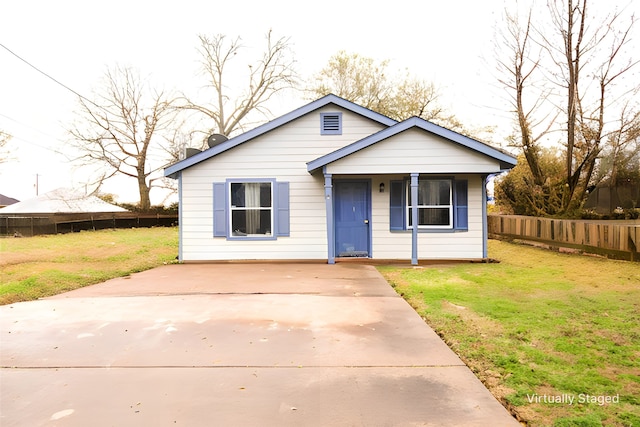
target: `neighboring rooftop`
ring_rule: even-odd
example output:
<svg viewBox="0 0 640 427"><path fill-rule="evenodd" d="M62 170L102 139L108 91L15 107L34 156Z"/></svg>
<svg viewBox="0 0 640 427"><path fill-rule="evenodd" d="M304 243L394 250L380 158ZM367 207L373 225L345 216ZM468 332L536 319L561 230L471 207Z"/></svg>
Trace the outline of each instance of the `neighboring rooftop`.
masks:
<svg viewBox="0 0 640 427"><path fill-rule="evenodd" d="M19 200L0 194L0 208L2 207L11 205L19 202Z"/></svg>
<svg viewBox="0 0 640 427"><path fill-rule="evenodd" d="M107 203L95 196L88 196L77 190L66 188L60 188L31 199L14 203L6 207L0 209L0 215L6 214L63 213L85 213L126 212L127 210L121 207Z"/></svg>

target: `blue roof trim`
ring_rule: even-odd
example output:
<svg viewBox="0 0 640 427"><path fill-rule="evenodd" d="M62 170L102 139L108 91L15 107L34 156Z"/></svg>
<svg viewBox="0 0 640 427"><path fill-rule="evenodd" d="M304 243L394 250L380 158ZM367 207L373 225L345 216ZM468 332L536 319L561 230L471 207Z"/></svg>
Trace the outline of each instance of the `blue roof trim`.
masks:
<svg viewBox="0 0 640 427"><path fill-rule="evenodd" d="M498 160L501 168L508 169L516 165L517 159L506 153L481 142L417 117L413 117L398 123L367 137L321 157L307 163L307 170L311 173L335 161L343 158L383 140L398 134L411 128L418 128L437 135L470 149Z"/></svg>
<svg viewBox="0 0 640 427"><path fill-rule="evenodd" d="M260 126L226 141L220 144L167 167L164 171L164 176L175 178L179 172L183 170L219 154L245 142L268 132L318 109L330 104L333 104L390 127L398 122L388 117L353 103L335 95L330 94Z"/></svg>

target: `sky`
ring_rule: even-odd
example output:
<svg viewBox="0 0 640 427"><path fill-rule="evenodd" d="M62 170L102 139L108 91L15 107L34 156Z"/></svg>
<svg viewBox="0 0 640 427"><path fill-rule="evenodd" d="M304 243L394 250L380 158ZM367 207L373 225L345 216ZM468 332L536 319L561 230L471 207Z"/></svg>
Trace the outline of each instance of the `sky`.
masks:
<svg viewBox="0 0 640 427"><path fill-rule="evenodd" d="M121 65L134 67L144 76L149 75L155 84L170 89L189 92L206 84L198 74L198 34L224 34L230 37L240 36L249 50L259 52L264 44L264 36L270 29L276 37L289 37L298 72L306 80L327 65L329 58L341 50L378 60L390 60L389 70L408 70L410 74L437 84L441 94L440 102L470 128L495 125L504 130L510 126L505 102L497 84L491 60L495 28L501 24L506 0L425 0L367 1L325 0L315 3L286 0L259 1L255 0L216 1L116 0L97 2L82 0L23 0L2 2L0 8L0 78L0 129L11 134L11 161L0 164L0 194L25 200L39 194L61 187L83 187L87 173L74 167L60 152L69 153L67 132L78 106L75 94L18 59L17 55L67 87L88 98L99 87L107 67ZM120 202L137 201L135 181L115 180L102 189L117 195ZM271 106L275 118L310 102L297 95L292 95ZM157 197L152 191L152 203L162 202Z"/></svg>

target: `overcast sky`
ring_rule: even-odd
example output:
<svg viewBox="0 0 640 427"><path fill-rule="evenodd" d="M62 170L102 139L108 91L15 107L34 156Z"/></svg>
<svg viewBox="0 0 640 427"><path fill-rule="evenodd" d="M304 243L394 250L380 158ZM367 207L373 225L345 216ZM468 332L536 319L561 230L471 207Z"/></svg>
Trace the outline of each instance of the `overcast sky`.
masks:
<svg viewBox="0 0 640 427"><path fill-rule="evenodd" d="M305 78L325 67L331 56L341 50L380 60L389 59L391 70L408 69L412 75L431 81L440 87L443 104L469 127L493 125L507 126L504 102L500 102L491 67L484 62L492 57L491 42L496 24L501 23L505 0L421 0L371 1L325 0L318 2L275 0L270 1L138 0L112 0L105 2L58 0L3 1L0 7L0 43L47 74L84 96L90 97L91 90L98 87L107 66L126 65L139 69L142 75L151 75L155 83L170 89L189 91L204 84L198 75L198 34L240 36L248 48L262 49L265 33L271 28L275 36L290 37L298 71ZM64 129L71 123L78 100L74 94L36 71L0 46L0 128L12 135L13 161L0 165L0 194L23 200L34 196L37 174L40 194L61 186L80 186L85 178L56 153L63 150L68 137ZM292 96L272 109L277 116L309 102ZM120 201L135 200L136 195L128 196L121 182L104 188L110 192L121 195Z"/></svg>

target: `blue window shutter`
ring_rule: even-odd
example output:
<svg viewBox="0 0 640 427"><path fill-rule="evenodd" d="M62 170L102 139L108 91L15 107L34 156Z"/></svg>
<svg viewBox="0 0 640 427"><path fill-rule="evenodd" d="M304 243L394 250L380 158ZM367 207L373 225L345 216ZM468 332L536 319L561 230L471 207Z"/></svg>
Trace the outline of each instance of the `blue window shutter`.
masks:
<svg viewBox="0 0 640 427"><path fill-rule="evenodd" d="M277 205L275 205L277 226L276 230L277 236L290 236L290 229L289 186L289 182L277 182Z"/></svg>
<svg viewBox="0 0 640 427"><path fill-rule="evenodd" d="M404 210L405 206L404 195L404 182L401 180L392 180L390 183L390 230L405 230L405 225L404 223L405 219Z"/></svg>
<svg viewBox="0 0 640 427"><path fill-rule="evenodd" d="M468 180L455 180L455 189L454 210L455 208L454 225L454 229L468 230Z"/></svg>
<svg viewBox="0 0 640 427"><path fill-rule="evenodd" d="M213 184L213 217L214 237L227 237L227 211L226 188L226 184L221 182Z"/></svg>

